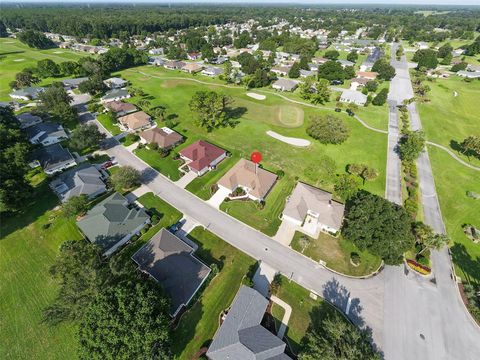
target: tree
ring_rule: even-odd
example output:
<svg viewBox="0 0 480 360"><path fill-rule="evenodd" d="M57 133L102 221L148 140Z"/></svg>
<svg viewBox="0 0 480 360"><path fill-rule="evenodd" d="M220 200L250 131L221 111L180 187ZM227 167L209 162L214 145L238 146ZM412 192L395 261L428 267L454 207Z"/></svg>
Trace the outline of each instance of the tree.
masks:
<svg viewBox="0 0 480 360"><path fill-rule="evenodd" d="M356 50L352 50L347 56L347 60L352 62L354 63L356 62L358 58L358 54Z"/></svg>
<svg viewBox="0 0 480 360"><path fill-rule="evenodd" d="M49 323L56 324L65 320L78 320L82 318L86 308L93 300L98 293L108 284L111 278L111 274L105 264L98 246L91 243L85 240L67 240L60 246L60 250L53 266L51 267L50 272L53 278L60 282L60 289L57 296L52 304L44 310L44 320Z"/></svg>
<svg viewBox="0 0 480 360"><path fill-rule="evenodd" d="M438 66L437 52L431 49L421 49L416 51L412 59L413 61L417 63L417 69L425 68L426 69L434 69Z"/></svg>
<svg viewBox="0 0 480 360"><path fill-rule="evenodd" d="M246 31L246 30L242 32L239 37L234 40L234 47L238 49L243 48L244 48L249 44L253 41L252 40L248 31Z"/></svg>
<svg viewBox="0 0 480 360"><path fill-rule="evenodd" d="M307 70L309 70L310 69L309 64L310 59L306 56L302 56L300 57L300 61L299 63L300 69Z"/></svg>
<svg viewBox="0 0 480 360"><path fill-rule="evenodd" d="M336 50L327 50L324 55L324 57L330 60L337 60L340 55L340 53Z"/></svg>
<svg viewBox="0 0 480 360"><path fill-rule="evenodd" d="M65 62L61 62L58 66L61 73L66 76L75 75L79 72L80 65L76 62L72 61L63 61Z"/></svg>
<svg viewBox="0 0 480 360"><path fill-rule="evenodd" d="M105 134L101 133L98 128L95 124L86 124L86 123L78 126L72 133L71 138L70 145L76 149L81 150L92 147L96 147L99 143L99 142L105 138Z"/></svg>
<svg viewBox="0 0 480 360"><path fill-rule="evenodd" d="M374 80L370 80L366 83L365 87L368 91L369 92L374 92L376 91L378 87L378 83Z"/></svg>
<svg viewBox="0 0 480 360"><path fill-rule="evenodd" d="M321 78L331 81L337 80L342 82L345 78L345 72L340 63L339 63L335 61L328 61L318 67L318 77Z"/></svg>
<svg viewBox="0 0 480 360"><path fill-rule="evenodd" d="M389 63L386 59L382 58L375 62L371 70L378 73L378 78L381 79L388 81L392 79L395 75L395 68L389 64Z"/></svg>
<svg viewBox="0 0 480 360"><path fill-rule="evenodd" d="M387 100L388 96L388 89L384 88L375 96L375 97L372 102L373 105L377 106L381 106L385 104Z"/></svg>
<svg viewBox="0 0 480 360"><path fill-rule="evenodd" d="M116 171L111 175L110 180L112 184L117 191L128 190L140 185L140 172L134 168L130 166L120 166L117 171Z"/></svg>
<svg viewBox="0 0 480 360"><path fill-rule="evenodd" d="M370 181L376 179L378 176L378 171L375 169L367 166L363 171L361 175L364 181Z"/></svg>
<svg viewBox="0 0 480 360"><path fill-rule="evenodd" d="M79 331L80 359L116 359L120 360L139 359L170 359L170 340L168 308L170 303L160 292L158 288L149 280L137 283L131 282L121 283L98 294L92 303L87 306L84 317L79 326Z"/></svg>
<svg viewBox="0 0 480 360"><path fill-rule="evenodd" d="M41 81L30 71L28 70L24 70L15 75L14 87L18 89L20 88L33 86L32 85L32 84L36 84Z"/></svg>
<svg viewBox="0 0 480 360"><path fill-rule="evenodd" d="M162 122L166 120L166 108L162 106L158 106L152 110L152 112L155 118L160 119Z"/></svg>
<svg viewBox="0 0 480 360"><path fill-rule="evenodd" d="M300 353L299 360L355 360L359 359L366 360L381 360L381 354L373 348L370 342L370 337L366 331L358 329L356 326L348 322L339 312L335 310L322 319L312 318L312 323L307 331L302 352ZM320 317L314 309L312 316Z"/></svg>
<svg viewBox="0 0 480 360"><path fill-rule="evenodd" d="M355 175L360 177L367 166L368 165L363 164L353 163L348 165L347 170L350 174Z"/></svg>
<svg viewBox="0 0 480 360"><path fill-rule="evenodd" d="M465 70L467 68L468 64L467 62L460 62L460 63L453 65L450 70L453 72L457 72L463 70Z"/></svg>
<svg viewBox="0 0 480 360"><path fill-rule="evenodd" d="M307 134L325 144L338 144L342 143L347 140L349 136L350 130L346 125L343 120L337 117L330 115L324 116L315 116L311 118L311 122L306 131Z"/></svg>
<svg viewBox="0 0 480 360"><path fill-rule="evenodd" d="M417 254L420 255L427 250L440 250L442 247L447 246L450 241L450 239L447 235L443 234L435 234L432 228L422 222L418 221L413 224L412 229L417 243L422 245L422 250Z"/></svg>
<svg viewBox="0 0 480 360"><path fill-rule="evenodd" d="M231 105L233 101L231 97L227 95L213 91L198 91L193 96L189 103L190 110L198 114L198 118L197 123L201 126L207 128L207 131L211 131L216 128L226 126L229 124L229 120L227 111L229 106Z"/></svg>
<svg viewBox="0 0 480 360"><path fill-rule="evenodd" d="M0 213L5 212L15 212L25 207L32 195L32 189L25 176L29 168L29 157L31 150L31 146L24 133L20 129L13 112L12 107L0 107L0 205Z"/></svg>
<svg viewBox="0 0 480 360"><path fill-rule="evenodd" d="M479 157L480 155L480 136L469 136L463 140L461 144L460 144L463 150L462 151L463 154L467 154L468 157L472 152L475 156Z"/></svg>
<svg viewBox="0 0 480 360"><path fill-rule="evenodd" d="M337 176L334 186L334 190L335 194L345 201L352 197L359 189L360 183L358 178L349 174L342 174Z"/></svg>
<svg viewBox="0 0 480 360"><path fill-rule="evenodd" d="M288 73L288 76L291 78L298 78L300 75L300 67L299 63L295 62L291 67Z"/></svg>
<svg viewBox="0 0 480 360"><path fill-rule="evenodd" d="M78 115L76 111L70 104L72 97L68 94L60 83L54 83L44 91L40 93L39 98L41 100L41 104L40 108L54 116L56 120L62 123L70 123L78 121Z"/></svg>
<svg viewBox="0 0 480 360"><path fill-rule="evenodd" d="M401 159L407 161L412 161L416 160L425 147L425 137L423 131L419 130L415 131L408 131L400 140L400 147L399 147Z"/></svg>
<svg viewBox="0 0 480 360"><path fill-rule="evenodd" d="M27 44L30 48L45 49L50 48L56 45L41 32L33 30L26 30L18 33L17 38L23 43Z"/></svg>
<svg viewBox="0 0 480 360"><path fill-rule="evenodd" d="M60 71L59 67L55 62L50 59L44 59L37 62L37 74L42 78L55 77L60 75Z"/></svg>
<svg viewBox="0 0 480 360"><path fill-rule="evenodd" d="M105 90L106 86L103 81L103 79L101 75L97 74L94 74L90 76L88 80L81 82L78 87L79 91L83 93L88 93L92 95L95 95L101 93Z"/></svg>
<svg viewBox="0 0 480 360"><path fill-rule="evenodd" d="M311 93L310 100L311 102L315 104L324 104L324 103L329 101L330 100L331 92L328 80L324 79L320 79L315 83L314 87L314 91Z"/></svg>
<svg viewBox="0 0 480 360"><path fill-rule="evenodd" d="M451 43L447 43L443 45L438 49L437 56L439 58L444 58L449 55L452 55L453 47L449 44Z"/></svg>
<svg viewBox="0 0 480 360"><path fill-rule="evenodd" d="M208 59L206 60L211 61L215 58L215 54L213 48L213 47L211 44L207 43L208 44L203 45L201 49L202 57L202 59Z"/></svg>
<svg viewBox="0 0 480 360"><path fill-rule="evenodd" d="M360 189L350 200L347 204L345 216L342 231L344 237L352 241L362 250L368 249L371 253L383 258L386 264L391 265L396 265L401 263L405 252L413 246L414 240L411 230L410 217L404 208L383 198Z"/></svg>
<svg viewBox="0 0 480 360"><path fill-rule="evenodd" d="M88 199L86 195L83 194L78 196L73 196L66 201L66 202L62 204L62 214L66 217L72 217L80 215L84 215L88 210Z"/></svg>
<svg viewBox="0 0 480 360"><path fill-rule="evenodd" d="M144 110L148 110L149 106L150 108L151 102L149 100L145 99L140 99L138 102L138 106Z"/></svg>

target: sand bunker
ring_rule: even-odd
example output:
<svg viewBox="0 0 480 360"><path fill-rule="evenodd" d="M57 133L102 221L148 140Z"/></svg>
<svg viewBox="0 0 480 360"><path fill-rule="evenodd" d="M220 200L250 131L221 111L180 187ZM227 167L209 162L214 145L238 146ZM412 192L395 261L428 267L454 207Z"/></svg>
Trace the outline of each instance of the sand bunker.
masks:
<svg viewBox="0 0 480 360"><path fill-rule="evenodd" d="M23 59L18 59L12 60L15 62L20 62L26 60L22 58Z"/></svg>
<svg viewBox="0 0 480 360"><path fill-rule="evenodd" d="M269 131L265 132L270 136L287 144L299 147L307 147L312 143L308 140L299 138L289 137L284 136L277 133L273 131Z"/></svg>
<svg viewBox="0 0 480 360"><path fill-rule="evenodd" d="M263 95L250 92L248 93L246 93L246 95L257 100L265 100L267 96Z"/></svg>
<svg viewBox="0 0 480 360"><path fill-rule="evenodd" d="M57 54L62 54L65 52L61 51L55 51L52 53Z"/></svg>

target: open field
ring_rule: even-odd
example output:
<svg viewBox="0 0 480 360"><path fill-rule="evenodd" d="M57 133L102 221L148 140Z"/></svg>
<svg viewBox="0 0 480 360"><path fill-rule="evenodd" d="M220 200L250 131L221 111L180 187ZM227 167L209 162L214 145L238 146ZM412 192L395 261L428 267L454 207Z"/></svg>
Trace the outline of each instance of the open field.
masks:
<svg viewBox="0 0 480 360"><path fill-rule="evenodd" d="M75 335L76 327L73 323L63 323L57 326L50 326L41 322L44 308L51 304L57 293L57 284L50 276L49 269L53 263L61 243L66 240L82 239L73 219L60 218L58 211L51 210L58 204L58 200L45 183L38 187L32 197L32 203L20 214L11 218L2 218L0 244L0 325L2 335L0 339L0 359L75 359L77 346Z"/></svg>
<svg viewBox="0 0 480 360"><path fill-rule="evenodd" d="M478 100L480 92L480 82L478 80L468 83L458 76L452 76L447 79L438 79L433 82L426 82L432 88L428 96L431 101L427 103L417 105L425 132L427 140L446 146L453 150L457 150L459 145L468 135L480 135L480 121L478 121ZM457 155L467 162L470 161L473 165L480 166L480 160L472 158L469 159L461 153L457 151ZM458 95L454 96L455 90Z"/></svg>
<svg viewBox="0 0 480 360"><path fill-rule="evenodd" d="M219 272L203 291L199 299L182 317L177 327L173 332L173 352L176 359L192 360L201 347L206 346L213 337L219 325L219 317L222 311L229 307L239 288L243 278L256 261L238 250L203 228L196 227L188 236L200 246L195 255L208 265L215 264L219 267Z"/></svg>
<svg viewBox="0 0 480 360"><path fill-rule="evenodd" d="M449 235L453 241L451 249L457 273L462 279L480 284L480 244L475 244L463 233L462 225L466 223L480 228L480 200L476 200L466 196L466 191L472 191L480 194L480 189L479 172L467 168L457 162L442 150L433 147L429 147L429 153L443 217Z"/></svg>
<svg viewBox="0 0 480 360"><path fill-rule="evenodd" d="M379 268L382 260L376 256L371 254L367 251L361 251L351 242L342 238L336 238L328 234L321 232L317 240L298 232L296 232L290 246L295 250L311 258L316 261L322 260L326 262L326 266L333 270L347 275L356 276L361 276L370 274ZM357 253L360 257L360 265L356 267L351 264L350 257L352 253ZM301 240L302 236L306 238L308 242L304 249Z"/></svg>
<svg viewBox="0 0 480 360"><path fill-rule="evenodd" d="M11 92L9 85L11 81L15 80L15 74L23 70L24 68L36 66L37 61L45 59L51 59L57 63L65 61L75 61L87 55L86 53L76 52L66 49L61 49L55 48L43 50L35 49L30 48L16 39L8 38L0 38L0 65L1 69L0 76L0 101L9 100L8 94ZM47 84L51 83L54 79L44 79L39 85Z"/></svg>

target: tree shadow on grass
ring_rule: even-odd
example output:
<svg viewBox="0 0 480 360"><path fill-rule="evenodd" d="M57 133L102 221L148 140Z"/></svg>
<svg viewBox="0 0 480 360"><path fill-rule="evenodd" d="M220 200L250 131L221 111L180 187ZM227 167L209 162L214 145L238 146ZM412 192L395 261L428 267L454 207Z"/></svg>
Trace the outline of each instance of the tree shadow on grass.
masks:
<svg viewBox="0 0 480 360"><path fill-rule="evenodd" d="M480 283L480 257L474 258L467 252L467 248L463 244L455 243L450 249L452 256L453 262L461 269L463 273L463 277L469 282L474 283Z"/></svg>
<svg viewBox="0 0 480 360"><path fill-rule="evenodd" d="M467 156L468 160L470 160L470 157L474 157L475 158L480 159L480 154L478 154L473 151L469 150L470 151L465 151L465 150L462 146L458 141L452 139L451 141L450 139L450 147L455 151L456 151L461 154Z"/></svg>
<svg viewBox="0 0 480 360"><path fill-rule="evenodd" d="M226 115L226 119L225 127L229 126L232 128L236 127L240 122L238 119L239 119L246 114L248 109L245 107L229 107L225 109Z"/></svg>

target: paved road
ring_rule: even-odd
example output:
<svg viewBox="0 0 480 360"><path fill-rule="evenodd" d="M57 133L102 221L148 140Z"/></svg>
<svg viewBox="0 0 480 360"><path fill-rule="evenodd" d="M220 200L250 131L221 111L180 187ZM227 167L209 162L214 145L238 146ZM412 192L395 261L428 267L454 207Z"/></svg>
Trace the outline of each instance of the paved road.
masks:
<svg viewBox="0 0 480 360"><path fill-rule="evenodd" d="M462 303L455 283L451 277L451 265L447 249L439 252L432 252L435 279L431 281L411 272L406 273L405 268L387 267L384 272L384 337L383 348L386 359L399 360L412 358L433 359L480 359L480 329L474 324ZM439 233L445 232L428 155L426 150L420 157L417 163L426 223L430 225ZM413 91L405 58L400 61L393 60L392 64L396 69L397 75L390 84L389 100L399 102L412 97ZM411 125L414 130L421 129L420 119L414 103L408 106L411 119ZM387 192L387 199L397 202L394 192ZM392 48L392 60L396 50L395 44Z"/></svg>
<svg viewBox="0 0 480 360"><path fill-rule="evenodd" d="M391 201L400 205L402 204L401 181L401 161L398 154L399 130L397 103L396 99L388 99L389 109L388 139L387 156L387 167L386 172L387 176L386 181L385 197Z"/></svg>

